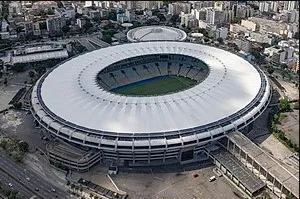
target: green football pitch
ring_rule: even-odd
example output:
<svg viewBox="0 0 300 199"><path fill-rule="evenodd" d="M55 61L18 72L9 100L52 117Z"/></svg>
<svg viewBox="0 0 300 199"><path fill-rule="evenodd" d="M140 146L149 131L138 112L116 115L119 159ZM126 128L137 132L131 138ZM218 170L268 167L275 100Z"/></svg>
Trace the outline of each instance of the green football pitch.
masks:
<svg viewBox="0 0 300 199"><path fill-rule="evenodd" d="M197 81L186 77L179 76L175 76L171 75L172 76L162 76L149 79L133 83L113 89L111 91L119 94L133 96L143 96L156 95L160 95L174 92L185 89L194 85L198 82Z"/></svg>

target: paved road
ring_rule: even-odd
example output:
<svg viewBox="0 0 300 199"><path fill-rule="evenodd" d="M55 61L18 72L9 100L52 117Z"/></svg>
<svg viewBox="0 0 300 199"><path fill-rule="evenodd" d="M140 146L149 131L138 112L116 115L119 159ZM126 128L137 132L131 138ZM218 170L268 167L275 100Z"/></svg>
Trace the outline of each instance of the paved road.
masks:
<svg viewBox="0 0 300 199"><path fill-rule="evenodd" d="M18 179L23 186L24 187L26 187L31 190L40 198L50 199L55 198L66 199L70 198L66 192L57 187L55 187L50 183L46 181L40 176L32 171L28 169L26 170L20 165L16 163L7 157L1 154L0 157L0 168L4 170L6 173L10 173L17 181ZM28 182L26 179L28 176L30 179ZM52 191L53 187L56 191L54 192ZM38 190L40 191L35 191L36 188L40 189Z"/></svg>
<svg viewBox="0 0 300 199"><path fill-rule="evenodd" d="M30 198L36 194L33 191L29 190L26 188L19 182L10 176L6 173L1 170L0 171L0 178L1 186L6 187L4 188L15 190L19 192L17 195L27 199L28 198ZM9 183L13 184L12 185L12 187L9 186Z"/></svg>

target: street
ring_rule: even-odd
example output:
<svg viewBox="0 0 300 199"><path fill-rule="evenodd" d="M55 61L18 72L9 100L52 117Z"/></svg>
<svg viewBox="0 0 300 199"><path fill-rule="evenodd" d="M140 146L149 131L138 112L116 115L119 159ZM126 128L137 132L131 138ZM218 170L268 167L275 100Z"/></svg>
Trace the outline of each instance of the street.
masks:
<svg viewBox="0 0 300 199"><path fill-rule="evenodd" d="M59 188L60 187L55 187L50 183L41 178L42 177L32 171L24 168L8 158L5 155L1 154L0 163L0 168L7 173L12 174L10 175L14 177L10 177L10 178L14 178L14 182L10 182L17 187L16 190L28 195L31 189L34 194L40 198L56 198L65 199L69 198L68 194L64 191ZM29 189L26 193L25 192L26 188ZM52 191L52 189L55 189L55 192ZM27 178L31 179L29 180L25 179ZM34 190L38 188L38 191ZM5 177L3 178L10 179Z"/></svg>

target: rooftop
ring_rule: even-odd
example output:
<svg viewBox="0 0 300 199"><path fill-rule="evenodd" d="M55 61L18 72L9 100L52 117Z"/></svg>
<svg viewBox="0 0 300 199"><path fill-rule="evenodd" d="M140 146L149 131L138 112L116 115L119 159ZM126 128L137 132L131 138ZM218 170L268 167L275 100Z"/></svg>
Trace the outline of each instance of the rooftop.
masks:
<svg viewBox="0 0 300 199"><path fill-rule="evenodd" d="M132 42L141 41L156 41L158 40L163 41L181 41L185 40L187 36L185 32L179 29L173 28L174 27L162 26L145 26L141 27L135 28L129 31L128 30L127 36L128 40Z"/></svg>
<svg viewBox="0 0 300 199"><path fill-rule="evenodd" d="M295 169L287 165L281 164L274 159L269 155L267 154L260 148L256 145L254 143L241 133L233 132L234 133L229 133L228 136L230 139L232 141L244 151L249 153L248 155L252 158L261 166L282 183L290 190L291 190L294 195L299 197L299 170L295 170Z"/></svg>

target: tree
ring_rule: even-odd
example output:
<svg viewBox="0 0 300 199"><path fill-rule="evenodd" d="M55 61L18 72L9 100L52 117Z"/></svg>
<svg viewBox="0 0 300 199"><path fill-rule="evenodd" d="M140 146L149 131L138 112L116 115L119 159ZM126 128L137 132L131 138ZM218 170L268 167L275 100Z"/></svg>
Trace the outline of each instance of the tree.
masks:
<svg viewBox="0 0 300 199"><path fill-rule="evenodd" d="M8 81L6 77L4 78L4 82L3 82L6 87L8 82Z"/></svg>
<svg viewBox="0 0 300 199"><path fill-rule="evenodd" d="M297 32L295 33L293 38L296 39L300 40L299 39L299 32Z"/></svg>
<svg viewBox="0 0 300 199"><path fill-rule="evenodd" d="M24 152L24 153L28 151L29 147L29 144L27 142L23 141L19 141L18 144L18 148L19 146L20 151Z"/></svg>
<svg viewBox="0 0 300 199"><path fill-rule="evenodd" d="M290 110L291 109L289 101L285 99L280 99L279 103L277 107L277 110L280 112L285 112Z"/></svg>
<svg viewBox="0 0 300 199"><path fill-rule="evenodd" d="M103 35L102 40L107 43L111 44L112 43L112 39L110 35Z"/></svg>
<svg viewBox="0 0 300 199"><path fill-rule="evenodd" d="M71 190L74 191L75 186L76 185L72 183L71 186Z"/></svg>
<svg viewBox="0 0 300 199"><path fill-rule="evenodd" d="M90 193L89 197L92 199L94 195L93 193Z"/></svg>
<svg viewBox="0 0 300 199"><path fill-rule="evenodd" d="M4 69L4 61L0 59L0 71Z"/></svg>
<svg viewBox="0 0 300 199"><path fill-rule="evenodd" d="M177 15L172 15L172 18L171 16L170 20L173 24L174 26L179 19L179 15L175 14Z"/></svg>
<svg viewBox="0 0 300 199"><path fill-rule="evenodd" d="M271 66L270 65L267 69L267 71L270 75L275 71L273 67Z"/></svg>
<svg viewBox="0 0 300 199"><path fill-rule="evenodd" d="M70 27L68 26L63 26L62 29L63 33L65 34L69 32L70 31Z"/></svg>
<svg viewBox="0 0 300 199"><path fill-rule="evenodd" d="M34 71L29 71L29 77L32 78L35 76L35 75Z"/></svg>
<svg viewBox="0 0 300 199"><path fill-rule="evenodd" d="M58 8L64 8L63 3L60 1L55 2L57 3Z"/></svg>
<svg viewBox="0 0 300 199"><path fill-rule="evenodd" d="M288 68L288 65L284 63L282 65L281 63L281 67L284 71L284 69Z"/></svg>
<svg viewBox="0 0 300 199"><path fill-rule="evenodd" d="M14 108L17 109L21 109L22 105L22 102L17 102L13 104Z"/></svg>
<svg viewBox="0 0 300 199"><path fill-rule="evenodd" d="M81 194L82 197L83 188L84 187L80 186L79 190Z"/></svg>
<svg viewBox="0 0 300 199"><path fill-rule="evenodd" d="M158 17L160 21L166 21L166 19L164 15L162 13L158 13L157 16Z"/></svg>
<svg viewBox="0 0 300 199"><path fill-rule="evenodd" d="M6 149L8 142L4 139L3 138L0 142L0 147L3 147L1 148Z"/></svg>
<svg viewBox="0 0 300 199"><path fill-rule="evenodd" d="M221 44L224 44L223 38L219 37L218 39L217 37L217 41Z"/></svg>
<svg viewBox="0 0 300 199"><path fill-rule="evenodd" d="M108 19L115 21L117 20L117 14L115 10L111 10L108 15Z"/></svg>

